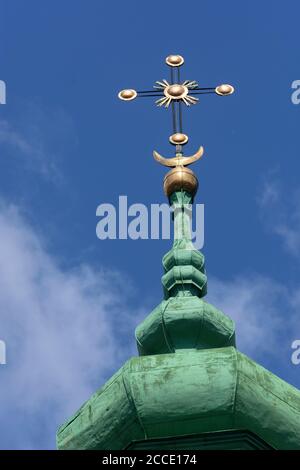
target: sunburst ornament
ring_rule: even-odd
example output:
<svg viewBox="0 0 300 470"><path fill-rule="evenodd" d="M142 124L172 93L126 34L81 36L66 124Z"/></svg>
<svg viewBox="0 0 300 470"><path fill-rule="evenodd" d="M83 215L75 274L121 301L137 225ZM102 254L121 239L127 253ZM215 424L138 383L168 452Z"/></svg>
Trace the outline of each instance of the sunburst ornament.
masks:
<svg viewBox="0 0 300 470"><path fill-rule="evenodd" d="M182 101L185 105L189 106L197 103L199 100L198 98L189 95L189 91L198 88L198 83L195 81L185 80L182 84L177 83L171 84L165 79L161 81L156 81L155 89L164 91L164 96L156 101L156 104L161 107L162 106L168 108L172 101Z"/></svg>

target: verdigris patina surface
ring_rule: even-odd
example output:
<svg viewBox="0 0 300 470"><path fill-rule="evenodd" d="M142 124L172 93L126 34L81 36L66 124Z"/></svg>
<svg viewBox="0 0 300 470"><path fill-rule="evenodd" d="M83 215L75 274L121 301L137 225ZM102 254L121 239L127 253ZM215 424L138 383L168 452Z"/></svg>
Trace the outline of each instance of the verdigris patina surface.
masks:
<svg viewBox="0 0 300 470"><path fill-rule="evenodd" d="M204 449L265 449L269 448L286 449L300 449L300 392L235 349L234 322L220 311L202 299L206 292L206 279L203 255L194 249L190 242L189 228L184 211L178 211L175 216L175 231L181 230L181 237L175 237L173 248L163 259L164 271L163 280L165 299L136 329L137 344L140 356L131 359L60 428L57 435L57 445L59 449ZM179 205L189 201L191 196L186 193L180 192L173 195Z"/></svg>

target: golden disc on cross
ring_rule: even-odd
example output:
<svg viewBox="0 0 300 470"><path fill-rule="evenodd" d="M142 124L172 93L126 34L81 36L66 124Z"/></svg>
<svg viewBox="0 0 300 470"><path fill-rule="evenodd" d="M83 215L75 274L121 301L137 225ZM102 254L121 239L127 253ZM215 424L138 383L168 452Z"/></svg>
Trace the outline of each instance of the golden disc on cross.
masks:
<svg viewBox="0 0 300 470"><path fill-rule="evenodd" d="M136 90L132 89L123 89L125 90L121 90L118 94L119 99L123 100L128 101L135 99L137 97L137 93Z"/></svg>
<svg viewBox="0 0 300 470"><path fill-rule="evenodd" d="M180 133L176 133L172 135L169 138L170 143L174 145L185 145L188 141L188 137L186 134Z"/></svg>
<svg viewBox="0 0 300 470"><path fill-rule="evenodd" d="M180 55L169 55L166 59L166 64L172 67L177 67L181 66L184 62L184 58Z"/></svg>
<svg viewBox="0 0 300 470"><path fill-rule="evenodd" d="M156 102L157 106L161 107L162 106L168 108L172 101L183 101L184 104L188 106L195 104L200 100L194 96L189 95L193 90L198 89L198 85L196 81L186 80L181 83L176 83L170 84L165 78L161 81L156 81L156 85L154 87L158 92L162 91L165 97L159 98Z"/></svg>
<svg viewBox="0 0 300 470"><path fill-rule="evenodd" d="M234 87L231 85L227 84L223 84L221 85L220 85L215 88L215 92L219 95L224 96L232 94L234 91Z"/></svg>
<svg viewBox="0 0 300 470"><path fill-rule="evenodd" d="M187 87L183 85L179 84L174 84L164 88L163 92L166 97L172 99L172 100L177 99L183 99L183 97L186 97L189 91Z"/></svg>

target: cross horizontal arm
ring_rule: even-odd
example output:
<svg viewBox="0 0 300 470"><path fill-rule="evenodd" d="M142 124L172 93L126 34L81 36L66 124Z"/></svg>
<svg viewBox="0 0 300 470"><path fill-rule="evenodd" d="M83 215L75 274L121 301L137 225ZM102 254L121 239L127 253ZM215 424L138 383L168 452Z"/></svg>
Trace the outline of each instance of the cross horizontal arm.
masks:
<svg viewBox="0 0 300 470"><path fill-rule="evenodd" d="M162 91L157 90L153 89L152 90L142 91L137 91L138 94L142 94L153 93L158 93L162 94Z"/></svg>
<svg viewBox="0 0 300 470"><path fill-rule="evenodd" d="M160 97L164 96L163 93L156 93L154 92L146 94L139 94L139 92L137 92L137 96L140 98L141 97Z"/></svg>
<svg viewBox="0 0 300 470"><path fill-rule="evenodd" d="M191 90L193 91L189 92L189 95L196 95L211 94L216 94L216 91L214 90L201 91L197 91Z"/></svg>
<svg viewBox="0 0 300 470"><path fill-rule="evenodd" d="M212 94L216 94L216 93L215 89L199 89L199 91L197 90L191 90L189 93L189 95L197 95ZM161 97L165 95L161 92L157 92L153 91L153 92L148 91L150 92L146 92L140 93L142 92L137 92L137 96L140 97Z"/></svg>
<svg viewBox="0 0 300 470"><path fill-rule="evenodd" d="M192 89L192 91L197 90L214 90L217 88L215 87L196 87Z"/></svg>
<svg viewBox="0 0 300 470"><path fill-rule="evenodd" d="M217 88L215 87L196 87L191 90L214 90ZM155 90L151 89L153 90L140 91L142 90L136 92L139 94L144 94L148 93L159 92L159 90Z"/></svg>

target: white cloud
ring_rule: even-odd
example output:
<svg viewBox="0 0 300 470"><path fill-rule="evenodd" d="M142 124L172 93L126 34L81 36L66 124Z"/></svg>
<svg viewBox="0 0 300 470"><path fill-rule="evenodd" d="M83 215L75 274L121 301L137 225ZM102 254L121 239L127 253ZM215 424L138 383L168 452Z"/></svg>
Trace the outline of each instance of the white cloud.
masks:
<svg viewBox="0 0 300 470"><path fill-rule="evenodd" d="M285 249L292 255L298 258L300 257L300 225L297 221L290 226L286 223L280 224L274 228L274 232L279 235L283 242Z"/></svg>
<svg viewBox="0 0 300 470"><path fill-rule="evenodd" d="M244 277L241 276L232 280L223 281L213 278L209 280L208 300L227 314L236 322L237 338L237 346L246 353L257 358L262 358L266 355L278 355L278 340L284 329L286 334L291 327L290 323L291 319L283 319L281 308L283 303L288 307L289 302L287 289L272 279L252 274Z"/></svg>
<svg viewBox="0 0 300 470"><path fill-rule="evenodd" d="M74 151L74 147L77 143L77 139L72 120L63 109L57 108L45 110L36 103L25 101L19 105L17 116L14 120L10 120L0 119L0 139L2 160L5 158L7 163L16 164L20 165L26 170L38 174L52 182L59 183L64 179L60 168L60 160L63 154L65 159L67 154Z"/></svg>
<svg viewBox="0 0 300 470"><path fill-rule="evenodd" d="M236 340L238 349L256 361L282 378L298 387L300 386L299 369L292 364L291 359L292 352L291 345L293 341L300 338L300 323L299 319L300 303L300 285L292 286L282 284L271 278L253 274L247 274L227 281L209 278L207 301L219 308L236 322Z"/></svg>
<svg viewBox="0 0 300 470"><path fill-rule="evenodd" d="M277 171L273 171L268 174L263 183L258 199L258 203L261 213L262 220L267 230L273 233L279 237L286 251L294 257L299 258L300 254L300 193L299 188L286 190L282 186L277 176Z"/></svg>
<svg viewBox="0 0 300 470"><path fill-rule="evenodd" d="M139 320L139 312L129 313L126 303L126 282L118 274L101 270L97 272L87 265L68 271L61 269L58 262L45 251L43 244L15 207L5 208L2 203L0 212L0 339L5 340L7 348L7 364L0 367L1 380L0 395L0 448L35 448L55 447L55 429L88 398L123 361L135 351L133 332L135 323ZM120 343L120 331L127 334L126 344Z"/></svg>
<svg viewBox="0 0 300 470"><path fill-rule="evenodd" d="M280 187L278 183L278 181L269 179L268 179L264 181L263 187L258 199L259 205L264 208L268 208L271 204L275 204L279 202L280 192Z"/></svg>

